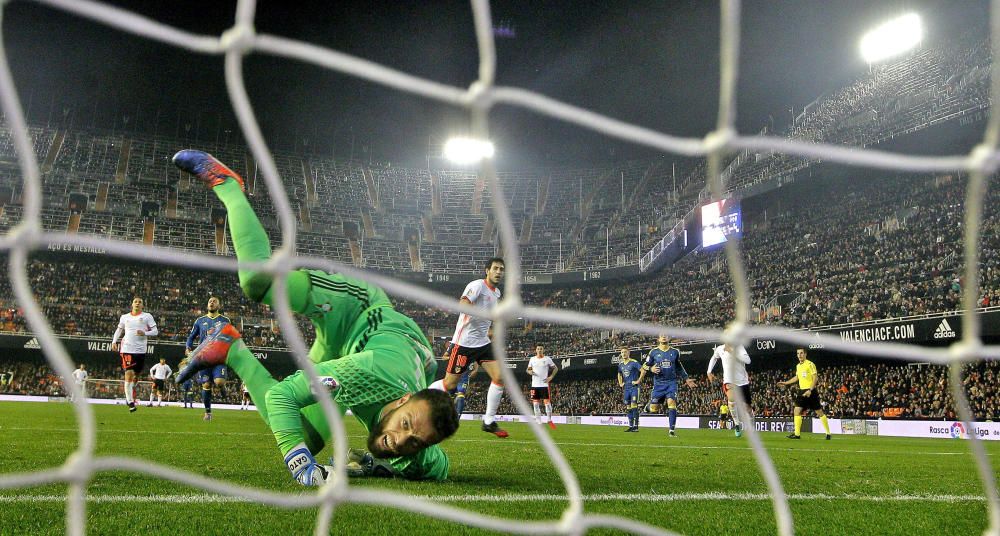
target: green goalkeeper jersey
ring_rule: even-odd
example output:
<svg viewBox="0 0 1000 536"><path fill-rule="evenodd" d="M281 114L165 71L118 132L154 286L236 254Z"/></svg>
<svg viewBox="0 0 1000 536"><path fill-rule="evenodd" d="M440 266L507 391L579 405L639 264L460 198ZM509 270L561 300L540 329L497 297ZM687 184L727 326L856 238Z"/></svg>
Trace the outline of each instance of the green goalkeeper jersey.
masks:
<svg viewBox="0 0 1000 536"><path fill-rule="evenodd" d="M299 312L308 317L315 327L316 337L309 353L311 361L318 363L362 351L375 332L396 331L416 338L426 346L431 347L422 332L410 318L398 314L389 323L383 311L393 306L382 288L336 274L315 270L302 270L290 278L291 294L296 292L295 285L303 274L308 276L309 291L305 295L305 302L299 305Z"/></svg>
<svg viewBox="0 0 1000 536"><path fill-rule="evenodd" d="M385 405L406 395L426 388L433 380L437 365L426 339L420 330L405 327L413 321L387 306L379 308L380 326L392 325L394 329L381 329L366 338L363 351L317 364L317 373L342 412L349 408L369 433L378 423ZM270 424L283 451L305 440L301 421L303 417L322 434L328 428L304 372L299 371L273 387L267 394L267 404ZM447 478L449 462L447 456L439 446L434 445L412 455L389 459L391 464L399 474L407 478L443 480Z"/></svg>

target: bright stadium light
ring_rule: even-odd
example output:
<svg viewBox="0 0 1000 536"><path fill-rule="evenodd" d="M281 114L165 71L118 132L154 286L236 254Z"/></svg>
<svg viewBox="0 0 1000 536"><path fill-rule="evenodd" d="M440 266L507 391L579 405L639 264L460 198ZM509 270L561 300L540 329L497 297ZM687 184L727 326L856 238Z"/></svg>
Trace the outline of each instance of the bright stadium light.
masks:
<svg viewBox="0 0 1000 536"><path fill-rule="evenodd" d="M915 13L909 13L880 25L867 33L862 38L860 44L860 52L865 61L870 64L900 55L918 45L923 37L923 24L920 16Z"/></svg>
<svg viewBox="0 0 1000 536"><path fill-rule="evenodd" d="M462 164L470 164L478 162L485 158L492 158L494 154L494 147L491 141L468 138L452 138L447 141L444 147L444 156L453 163Z"/></svg>

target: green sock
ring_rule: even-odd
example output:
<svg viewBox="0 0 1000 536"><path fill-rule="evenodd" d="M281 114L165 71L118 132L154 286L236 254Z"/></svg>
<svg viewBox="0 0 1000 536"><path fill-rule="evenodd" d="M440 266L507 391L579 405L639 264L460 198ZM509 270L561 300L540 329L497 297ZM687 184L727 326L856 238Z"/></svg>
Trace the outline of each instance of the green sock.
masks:
<svg viewBox="0 0 1000 536"><path fill-rule="evenodd" d="M242 340L238 340L229 350L226 364L238 375L248 388L258 412L266 424L270 426L267 408L266 393L273 386L278 383L266 369L246 347ZM325 443L326 438L330 436L329 428L318 404L313 404L302 409L302 427L306 440L307 447L315 454L321 451ZM279 445L284 455L290 449L290 445L283 445L279 439Z"/></svg>
<svg viewBox="0 0 1000 536"><path fill-rule="evenodd" d="M271 249L268 236L241 189L235 180L228 180L212 189L226 207L230 234L233 242L237 259L241 261L265 261L271 257ZM272 281L271 275L248 270L239 270L240 285L246 295L255 301L273 306L271 285ZM296 270L288 274L288 294L292 311L302 312L306 309L309 287L308 273Z"/></svg>
<svg viewBox="0 0 1000 536"><path fill-rule="evenodd" d="M227 355L227 364L241 379L249 390L252 399L265 423L269 424L266 403L266 393L277 382L240 339L232 345Z"/></svg>
<svg viewBox="0 0 1000 536"><path fill-rule="evenodd" d="M263 261L270 258L271 250L268 236L238 184L235 180L229 180L212 189L226 207L230 234L233 242L237 259L241 261ZM241 285L251 297L263 297L270 285L270 276L247 270L239 270L239 277Z"/></svg>

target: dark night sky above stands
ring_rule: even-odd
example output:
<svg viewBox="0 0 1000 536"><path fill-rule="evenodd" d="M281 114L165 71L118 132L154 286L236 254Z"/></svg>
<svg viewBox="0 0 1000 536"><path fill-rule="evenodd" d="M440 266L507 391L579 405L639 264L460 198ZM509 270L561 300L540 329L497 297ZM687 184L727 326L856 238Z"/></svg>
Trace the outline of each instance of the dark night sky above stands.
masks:
<svg viewBox="0 0 1000 536"><path fill-rule="evenodd" d="M701 137L714 126L718 95L718 3L713 1L663 1L623 2L493 1L493 20L515 28L516 37L498 39L498 84L522 87L617 118L676 135ZM26 1L7 6L2 27L15 78L32 123L71 121L76 128L111 128L184 135L186 124L204 140L237 128L225 93L222 58L196 55L133 36ZM986 33L987 8L985 1L768 1L744 2L739 112L739 130L753 133L772 121L779 130L789 124L791 106L797 110L821 94L840 87L867 70L856 49L861 34L881 21L911 9L924 15L928 45L961 32ZM319 68L255 54L244 61L249 89L270 146L279 150L305 149L341 158L366 158L423 166L429 145L468 128L466 112ZM470 6L467 2L284 2L260 0L256 20L257 31L304 40L448 84L468 87L478 70ZM491 116L501 169L650 157L658 153L514 108L500 106ZM159 21L196 33L219 35L231 24L236 2L136 1L110 1Z"/></svg>

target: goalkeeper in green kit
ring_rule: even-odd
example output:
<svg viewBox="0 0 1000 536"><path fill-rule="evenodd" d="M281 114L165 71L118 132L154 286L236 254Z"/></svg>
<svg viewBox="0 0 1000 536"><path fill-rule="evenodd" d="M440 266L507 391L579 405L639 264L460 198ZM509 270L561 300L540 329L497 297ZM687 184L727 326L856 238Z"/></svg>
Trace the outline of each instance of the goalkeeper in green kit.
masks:
<svg viewBox="0 0 1000 536"><path fill-rule="evenodd" d="M368 431L367 452L350 450L349 475L401 476L410 479L444 480L448 477L449 460L437 443L453 435L459 423L451 398L446 392L426 388L434 379L437 366L429 341L411 318L394 310L385 292L376 286L335 273L302 269L287 274L287 292L290 309L311 319L317 335L309 353L321 381L342 412L348 408ZM332 435L306 375L300 370L279 383L253 356L232 324L216 325L202 343L192 352L188 366L177 375L180 384L201 369L226 364L244 381L259 412L273 432L291 474L302 485L322 485L333 468L316 463L315 457ZM200 179L215 192L227 209L232 240L239 261L266 261L271 253L268 237L244 194L242 178L206 152L183 149L172 158L176 166ZM272 275L241 269L238 276L243 292L252 300L273 305Z"/></svg>

